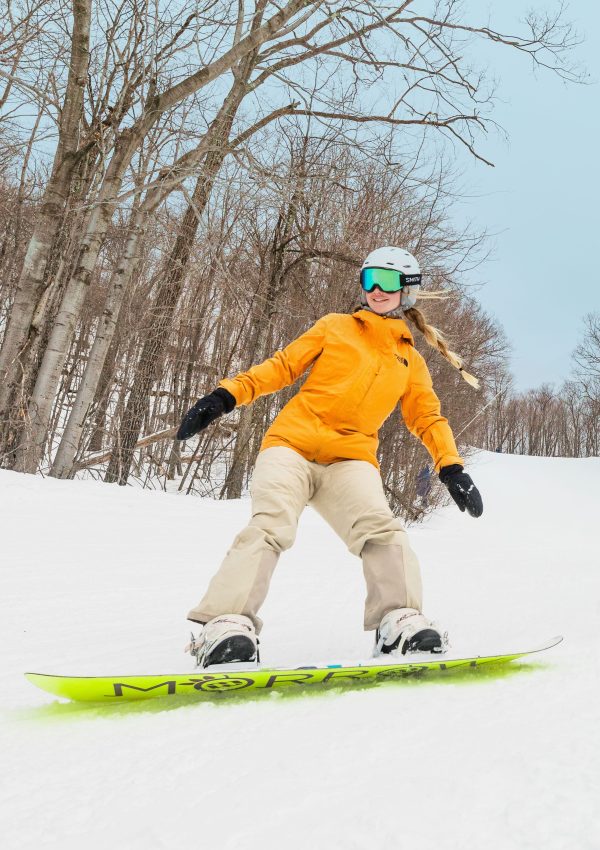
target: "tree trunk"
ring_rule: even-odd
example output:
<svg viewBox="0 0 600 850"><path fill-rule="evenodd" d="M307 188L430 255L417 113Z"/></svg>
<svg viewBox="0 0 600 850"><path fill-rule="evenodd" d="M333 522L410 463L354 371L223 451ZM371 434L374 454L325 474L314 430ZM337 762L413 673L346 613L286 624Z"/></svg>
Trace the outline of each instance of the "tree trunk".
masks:
<svg viewBox="0 0 600 850"><path fill-rule="evenodd" d="M132 390L124 413L118 449L111 460L105 478L107 482L125 484L130 472L135 447L147 408L150 391L159 374L164 349L172 324L174 312L182 289L192 247L194 243L200 219L211 193L214 181L228 152L227 145L235 116L246 93L246 86L256 61L256 51L242 60L234 75L234 82L219 112L203 140L204 146L210 148L205 158L202 172L197 181L193 196L183 218L180 231L166 265L155 304L156 323L143 348Z"/></svg>
<svg viewBox="0 0 600 850"><path fill-rule="evenodd" d="M17 454L15 469L24 472L35 473L41 457L53 403L70 342L86 296L101 247L114 211L115 199L119 191L125 170L141 140L139 133L134 134L125 130L115 146L115 152L106 174L96 208L92 212L81 247L76 268L67 285L62 301L38 375L28 409L27 433Z"/></svg>
<svg viewBox="0 0 600 850"><path fill-rule="evenodd" d="M75 471L74 463L89 410L93 402L108 351L112 341L123 301L139 258L139 245L143 233L142 226L143 214L138 211L133 213L129 236L119 263L112 277L108 296L90 354L89 359L52 466L51 475L60 478L72 477Z"/></svg>
<svg viewBox="0 0 600 850"><path fill-rule="evenodd" d="M106 355L93 402L94 411L91 437L87 448L90 453L100 452L104 444L104 438L107 425L109 401L113 378L116 370L116 362L118 343L115 337Z"/></svg>
<svg viewBox="0 0 600 850"><path fill-rule="evenodd" d="M120 431L121 437L118 448L113 454L104 479L111 483L126 484L143 420L147 409L149 395L158 374L165 345L172 323L173 316L183 284L190 253L195 239L200 215L205 207L216 172L224 157L220 155L217 169L210 175L203 175L198 179L192 200L184 216L179 233L167 262L165 274L161 276L161 283L154 307L154 318L151 331L145 343L139 360L133 387L126 406Z"/></svg>
<svg viewBox="0 0 600 850"><path fill-rule="evenodd" d="M91 0L76 0L73 5L74 15L69 74L59 129L59 139L54 159L52 174L45 190L36 224L29 243L9 320L0 353L0 409L6 409L8 399L19 376L19 359L30 333L32 320L44 295L46 266L57 234L63 219L63 212L70 189L71 179L78 162L77 153L79 138L79 127L82 113L84 88L87 80L91 13Z"/></svg>

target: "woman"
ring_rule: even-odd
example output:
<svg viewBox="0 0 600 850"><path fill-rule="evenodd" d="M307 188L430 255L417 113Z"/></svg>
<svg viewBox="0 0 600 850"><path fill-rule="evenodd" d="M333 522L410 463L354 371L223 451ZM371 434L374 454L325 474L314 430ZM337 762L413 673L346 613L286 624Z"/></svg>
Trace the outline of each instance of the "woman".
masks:
<svg viewBox="0 0 600 850"><path fill-rule="evenodd" d="M403 418L410 431L420 438L432 456L437 472L461 510L480 517L483 509L480 494L464 469L450 427L442 415L425 361L414 347L413 338L402 316L406 315L438 350L476 387L478 382L464 371L459 357L449 350L440 334L414 305L421 282L419 264L407 250L386 246L370 253L361 268L361 308L351 314L327 314L305 333L269 359L232 379L222 380L214 391L198 401L184 417L176 437L182 441L197 433L222 414L289 385L310 367L310 374L297 394L287 403L268 430L261 445L251 483L252 515L249 525L238 534L200 603L188 613L188 620L205 625L198 640L189 646L199 665L257 660L257 637L262 625L258 615L280 554L293 544L299 516L307 503L313 506L342 538L351 552L361 557L367 588L364 629L376 631L376 652L444 651L444 641L438 629L423 615L420 569L402 523L392 512L385 497L376 454L379 428L400 400Z"/></svg>

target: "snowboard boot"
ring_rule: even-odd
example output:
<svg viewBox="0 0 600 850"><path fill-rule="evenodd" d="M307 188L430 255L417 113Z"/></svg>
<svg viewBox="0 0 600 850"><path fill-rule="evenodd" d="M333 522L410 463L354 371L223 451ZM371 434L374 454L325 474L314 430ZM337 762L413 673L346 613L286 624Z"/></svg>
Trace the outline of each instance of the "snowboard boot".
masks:
<svg viewBox="0 0 600 850"><path fill-rule="evenodd" d="M244 615L232 614L224 614L213 618L205 624L197 639L193 635L190 643L186 648L195 659L197 666L205 668L212 665L223 664L233 662L251 662L259 660L258 647L258 641L252 621Z"/></svg>
<svg viewBox="0 0 600 850"><path fill-rule="evenodd" d="M376 642L374 655L394 653L406 654L416 652L443 653L447 648L447 637L438 630L435 625L416 609L410 608L393 609L384 616L376 633Z"/></svg>

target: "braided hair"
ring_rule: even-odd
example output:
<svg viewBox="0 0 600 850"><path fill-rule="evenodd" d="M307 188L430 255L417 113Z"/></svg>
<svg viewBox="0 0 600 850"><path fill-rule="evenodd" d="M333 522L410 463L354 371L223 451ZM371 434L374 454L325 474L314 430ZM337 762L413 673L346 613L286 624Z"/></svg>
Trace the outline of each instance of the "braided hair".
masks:
<svg viewBox="0 0 600 850"><path fill-rule="evenodd" d="M420 309L416 307L412 307L404 311L404 314L418 329L424 336L428 344L439 351L460 373L463 379L469 384L478 390L479 382L477 378L464 370L462 364L463 362L459 355L450 350L446 340L441 331L428 323L425 316Z"/></svg>

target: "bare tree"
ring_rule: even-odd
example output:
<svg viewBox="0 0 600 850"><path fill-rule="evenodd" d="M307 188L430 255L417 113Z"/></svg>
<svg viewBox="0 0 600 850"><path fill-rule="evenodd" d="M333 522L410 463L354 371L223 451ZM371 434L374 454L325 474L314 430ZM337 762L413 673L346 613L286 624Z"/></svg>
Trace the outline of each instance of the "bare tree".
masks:
<svg viewBox="0 0 600 850"><path fill-rule="evenodd" d="M569 80L576 76L566 60L574 36L560 16L528 17L529 34L517 37L465 22L458 2L435 4L429 16L415 13L413 0L388 8L368 1L330 4L293 0L281 7L266 0L258 0L248 15L244 3L222 8L216 17L211 4L180 3L168 25L153 18L150 3L142 2L115 5L106 33L104 55L87 44L86 60L95 81L86 109L81 107L81 86L75 101L85 133L72 142L72 155L79 161L90 158L81 209L82 236L73 259L63 260L55 291L61 298L56 314L39 293L48 283L48 262L57 253L60 224L38 253L37 282L27 295L23 287L11 310L0 362L6 377L1 389L11 397L24 367L20 357L34 329L36 312L51 331L28 375L37 377L31 392L26 386L19 404L24 429L18 440L15 468L34 472L42 457L67 358L75 340L80 344L77 329L114 216L120 208L143 196L139 209L155 210L177 189L194 198L190 184L204 184L205 199L228 153L256 172L256 154L249 143L264 126L291 116L335 130L345 145L360 145L365 156L382 157L381 129L424 128L444 133L485 161L477 146L477 134L491 122L482 112L491 103L492 91L463 55L464 38L477 37L527 53L536 64L550 67ZM82 431L82 410L88 410L115 323L109 322L87 378L87 398L80 397L73 430L65 444L66 455L57 463L56 474L70 474ZM227 97L222 91L225 75L241 70L250 56L252 60L232 114L241 124L237 134L214 132ZM142 181L131 180L144 150L161 123L164 133L152 142L164 153L164 166L150 169ZM395 89L396 99L378 113L364 107L365 99L373 85ZM183 265L164 305L167 324L171 323L184 275ZM130 241L124 270L115 281L123 294L134 269L135 244ZM326 248L304 245L297 270L304 273ZM159 375L160 345L147 353L149 374ZM189 256L193 237L189 235L178 259ZM201 51L201 68L194 70L193 49ZM135 442L136 426L131 428L127 452ZM130 417L139 422L142 400ZM80 43L73 28L72 55ZM142 236L132 219L133 241ZM306 82L309 67L315 78L311 87ZM114 299L108 303L108 312L116 316ZM141 393L149 398L150 377ZM271 95L261 102L261 87ZM42 102L46 94L32 87ZM262 165L263 174L275 168Z"/></svg>
<svg viewBox="0 0 600 850"><path fill-rule="evenodd" d="M89 61L89 48L91 13L91 0L76 0L73 4L73 23L68 77L60 112L57 144L51 174L40 203L35 229L31 237L23 265L14 302L0 352L0 410L5 406L10 396L11 383L14 379L17 358L28 337L34 315L44 291L45 268L57 233L60 226L74 171L82 154L86 147L80 148L80 127L82 119L84 91Z"/></svg>
<svg viewBox="0 0 600 850"><path fill-rule="evenodd" d="M573 356L576 366L576 374L577 378L587 393L592 397L596 398L600 397L600 313L589 313L584 320L584 334L582 340L575 350Z"/></svg>

